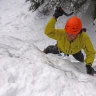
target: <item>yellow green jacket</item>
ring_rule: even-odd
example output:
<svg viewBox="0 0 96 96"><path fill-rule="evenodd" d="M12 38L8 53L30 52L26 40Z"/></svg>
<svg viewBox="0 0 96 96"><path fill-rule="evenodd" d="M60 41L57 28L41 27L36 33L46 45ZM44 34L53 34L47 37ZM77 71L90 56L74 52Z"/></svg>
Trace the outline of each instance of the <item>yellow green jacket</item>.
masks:
<svg viewBox="0 0 96 96"><path fill-rule="evenodd" d="M64 52L66 54L74 54L78 52L83 49L86 55L85 62L87 64L91 63L92 64L94 60L95 55L95 51L91 42L87 34L85 33L87 32L83 32L77 35L79 36L74 40L72 42L68 41L65 34L65 30L63 29L57 29L55 28L56 20L57 19L51 18L49 22L47 24L45 28L45 31L44 31L47 36L53 39L57 40L58 44L57 42L57 47L58 47L60 51Z"/></svg>

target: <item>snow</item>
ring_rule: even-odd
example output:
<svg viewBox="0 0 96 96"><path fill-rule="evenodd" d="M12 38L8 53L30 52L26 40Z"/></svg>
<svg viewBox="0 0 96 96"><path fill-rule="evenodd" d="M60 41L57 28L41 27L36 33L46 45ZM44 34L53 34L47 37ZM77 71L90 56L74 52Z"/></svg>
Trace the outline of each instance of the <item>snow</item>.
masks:
<svg viewBox="0 0 96 96"><path fill-rule="evenodd" d="M52 13L47 16L42 15L36 11L36 12L27 11L30 4L28 1L27 3L23 0L0 0L0 51L0 96L96 96L96 74L95 76L91 76L86 73L86 69L84 63L77 62L74 58L70 56L68 57L60 56L52 54L45 54L40 50L42 50L47 46L51 44L55 44L57 42L56 41L49 38L44 34L44 28L46 24L51 17ZM84 27L88 28L87 29L87 32L89 35L91 39L95 49L96 49L95 39L96 33L96 29L95 24L96 26L96 19L94 22L95 25L93 27L93 23L91 19L89 19L88 11L83 15L81 19L83 20ZM57 27L58 27L62 28L68 17L63 16L58 19L56 26ZM96 71L96 59L95 58L93 65L93 67Z"/></svg>

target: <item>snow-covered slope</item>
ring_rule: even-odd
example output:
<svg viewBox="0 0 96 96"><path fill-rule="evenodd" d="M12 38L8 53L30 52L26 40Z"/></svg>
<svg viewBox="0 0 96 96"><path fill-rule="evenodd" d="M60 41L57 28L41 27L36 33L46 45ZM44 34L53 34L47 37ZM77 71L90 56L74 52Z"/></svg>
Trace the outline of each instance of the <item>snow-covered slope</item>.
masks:
<svg viewBox="0 0 96 96"><path fill-rule="evenodd" d="M1 58L0 59L1 64L0 65L0 96L46 96L44 95L49 96L82 96L90 94L89 96L95 96L96 84L96 79L95 75L94 77L88 75L84 72L85 68L83 64L81 64L77 63L73 64L68 60L64 60L59 58L56 56L51 54L47 55L46 55L39 50L36 46L26 43L19 51L13 49L8 48L6 49L11 51L7 52L11 54L2 54ZM17 54L18 52L18 55L15 55ZM80 69L81 67L82 69L82 70ZM78 64L78 66L76 65ZM17 43L17 40L16 41Z"/></svg>
<svg viewBox="0 0 96 96"><path fill-rule="evenodd" d="M43 31L45 25L49 19L52 15L46 16L41 15L37 12L33 12L33 13L28 11L28 8L30 4L28 1L26 4L24 0L1 0L0 3L0 55L0 96L86 96L84 95L91 96L95 96L96 94L96 76L91 76L87 74L86 73L85 64L83 63L78 62L71 57L72 56L66 57L60 56L52 54L44 54L41 50L49 44L55 44L56 41L53 40L44 35ZM58 21L59 24L55 25L58 27L63 27L67 17L62 18L62 16ZM96 62L95 60L93 66L95 70L96 68ZM90 37L94 37L92 36L96 34L92 30L93 34L90 34ZM94 40L92 42L95 44ZM88 33L89 35L89 30Z"/></svg>

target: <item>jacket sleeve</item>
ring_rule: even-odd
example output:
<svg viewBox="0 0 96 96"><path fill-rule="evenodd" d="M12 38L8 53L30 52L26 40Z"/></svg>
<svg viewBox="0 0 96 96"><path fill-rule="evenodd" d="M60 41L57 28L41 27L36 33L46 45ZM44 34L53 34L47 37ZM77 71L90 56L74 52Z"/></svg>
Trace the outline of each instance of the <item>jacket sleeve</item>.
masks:
<svg viewBox="0 0 96 96"><path fill-rule="evenodd" d="M55 26L56 22L55 18L51 18L45 27L45 30L44 31L47 36L53 39L57 40L61 38L61 36L64 36L64 29L56 29Z"/></svg>
<svg viewBox="0 0 96 96"><path fill-rule="evenodd" d="M86 33L84 33L84 41L82 41L86 44L84 44L84 48L83 48L86 54L85 63L88 65L92 65L92 64L94 60L95 55L95 51L91 42L90 39Z"/></svg>

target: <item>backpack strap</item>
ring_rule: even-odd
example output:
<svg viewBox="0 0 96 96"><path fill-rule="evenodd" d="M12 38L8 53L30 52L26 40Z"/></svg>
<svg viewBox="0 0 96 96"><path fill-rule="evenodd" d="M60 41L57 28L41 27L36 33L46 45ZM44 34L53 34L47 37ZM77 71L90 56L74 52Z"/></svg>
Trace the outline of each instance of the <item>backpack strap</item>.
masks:
<svg viewBox="0 0 96 96"><path fill-rule="evenodd" d="M86 32L87 29L86 28L82 28L82 31Z"/></svg>
<svg viewBox="0 0 96 96"><path fill-rule="evenodd" d="M80 32L78 33L81 34L82 32L86 32L87 29L86 28L82 28Z"/></svg>

